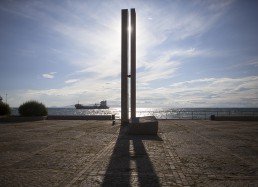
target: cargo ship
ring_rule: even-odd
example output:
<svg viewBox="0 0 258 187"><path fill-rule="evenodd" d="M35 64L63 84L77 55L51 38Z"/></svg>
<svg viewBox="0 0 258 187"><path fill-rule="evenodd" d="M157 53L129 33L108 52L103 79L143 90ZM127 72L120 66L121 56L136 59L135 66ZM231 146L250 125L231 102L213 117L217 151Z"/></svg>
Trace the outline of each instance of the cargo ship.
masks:
<svg viewBox="0 0 258 187"><path fill-rule="evenodd" d="M82 105L78 103L79 104L75 104L75 108L78 109L109 109L109 107L107 105L107 101L105 100L103 101L101 101L100 104L90 105L92 106L88 105Z"/></svg>

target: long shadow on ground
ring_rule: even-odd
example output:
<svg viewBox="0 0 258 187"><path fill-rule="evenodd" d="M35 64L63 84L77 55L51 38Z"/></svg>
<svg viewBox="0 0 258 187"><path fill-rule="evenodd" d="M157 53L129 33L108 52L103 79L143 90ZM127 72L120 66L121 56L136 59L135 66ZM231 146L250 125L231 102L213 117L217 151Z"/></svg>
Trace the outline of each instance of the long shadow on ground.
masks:
<svg viewBox="0 0 258 187"><path fill-rule="evenodd" d="M102 185L103 187L110 186L119 186L128 187L133 185L142 186L154 186L158 187L161 186L159 179L154 169L150 159L145 148L142 140L163 141L159 136L147 135L130 135L126 134L126 130L127 126L121 126L119 135L114 148L104 179Z"/></svg>

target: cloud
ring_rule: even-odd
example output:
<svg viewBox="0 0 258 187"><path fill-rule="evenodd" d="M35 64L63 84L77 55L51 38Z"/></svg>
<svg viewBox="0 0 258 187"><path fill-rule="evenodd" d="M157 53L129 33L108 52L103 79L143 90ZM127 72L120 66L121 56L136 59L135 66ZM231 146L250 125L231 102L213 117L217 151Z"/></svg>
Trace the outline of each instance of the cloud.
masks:
<svg viewBox="0 0 258 187"><path fill-rule="evenodd" d="M81 79L78 81L69 84L69 83L65 84L64 86L59 88L43 89L36 89L22 90L16 95L21 95L23 96L22 100L29 100L31 99L38 100L45 103L48 106L67 106L78 102L78 99L82 103L94 103L98 102L102 100L107 100L111 106L117 106L118 103L120 103L120 92L121 94L120 85L120 81L113 80L109 80L109 84L106 84L106 80L100 80L96 78L92 77L87 77ZM18 107L20 103L14 105Z"/></svg>
<svg viewBox="0 0 258 187"><path fill-rule="evenodd" d="M175 41L182 40L193 37L199 36L213 27L216 23L221 17L232 3L232 1L227 1L227 3L220 1L221 2L205 1L195 1L184 6L184 13L186 10L188 14L182 13L182 9L181 4L175 1L173 2L169 2L166 7L160 6L155 7L155 11L150 11L154 7L150 7L146 8L143 14L146 14L147 19L149 17L156 18L149 22L145 22L144 27L148 29L145 29L151 33L148 33L151 37L157 40L162 43L168 40Z"/></svg>
<svg viewBox="0 0 258 187"><path fill-rule="evenodd" d="M250 77L236 78L210 78L194 79L192 80L174 83L167 87L152 88L142 89L138 90L137 97L138 98L146 101L151 100L154 106L181 107L257 107L258 105L257 97L258 93L258 76L248 76ZM163 97L162 101L158 100Z"/></svg>
<svg viewBox="0 0 258 187"><path fill-rule="evenodd" d="M74 83L80 81L80 79L68 79L70 80L66 80L65 83L67 84Z"/></svg>
<svg viewBox="0 0 258 187"><path fill-rule="evenodd" d="M62 14L67 11L65 7L51 8L40 3L43 19L48 21L48 24L52 31L56 32L66 40L79 51L84 51L84 55L79 55L75 56L67 60L73 65L77 66L81 69L72 73L72 75L81 74L89 76L93 74L100 79L104 79L108 77L114 77L118 78L120 74L120 12L108 14L106 9L112 7L104 3L98 7L98 11L103 11L103 14L97 14L97 12L87 11L81 11L85 4L81 2L70 5L74 8L69 10L68 14L71 15L71 20L56 20L44 13L49 11L58 12ZM171 54L166 54L158 48L160 46L170 38L181 39L197 35L205 31L207 22L205 16L193 13L189 15L180 16L178 10L170 16L165 16L161 19L159 19L161 16L157 14L156 16L141 8L140 14L137 18L137 69L142 68L147 70L144 74L140 74L139 77L144 77L144 81L152 81L161 78L165 78L173 77L176 71L179 67L180 62L176 60L171 59L172 57L196 55L198 51L194 48L184 50L175 48ZM86 24L81 17L84 17L89 22L93 25ZM156 17L151 21L145 21L151 17ZM139 6L143 6L143 3L137 3ZM156 9L159 12L163 10ZM163 59L169 57L170 59ZM115 5L119 7L121 5ZM89 8L87 5L85 8ZM172 11L168 9L166 11Z"/></svg>
<svg viewBox="0 0 258 187"><path fill-rule="evenodd" d="M181 67L183 63L183 59L192 58L198 56L205 56L209 55L209 51L202 51L195 48L191 48L187 49L177 49L160 52L160 53L157 57L153 57L153 59L139 61L137 65L139 71L138 72L137 78L141 83L143 82L147 83L152 81L165 79L169 79L177 75L177 70Z"/></svg>
<svg viewBox="0 0 258 187"><path fill-rule="evenodd" d="M207 4L208 2L208 9L212 11L213 12L215 12L220 11L225 9L236 0L218 0L215 2L211 0L206 2Z"/></svg>
<svg viewBox="0 0 258 187"><path fill-rule="evenodd" d="M248 76L250 77L236 78L230 78L226 77L220 78L210 78L194 79L187 81L178 82L174 83L169 86L162 86L155 88L150 84L143 83L141 84L137 84L137 107L170 107L168 108L177 107L258 107L258 84L257 86L258 76ZM106 82L92 78L86 78L58 89L34 90L27 90L18 93L23 96L24 100L35 99L44 102L49 106L55 105L60 106L64 106L72 104L79 100L83 103L93 103L105 99L107 99L110 105L116 106L120 105L120 81L115 81L115 79L106 84Z"/></svg>
<svg viewBox="0 0 258 187"><path fill-rule="evenodd" d="M10 12L28 18L32 18L42 25L57 43L64 44L60 47L54 45L48 50L58 58L65 59L62 68L71 68L70 76L63 78L64 86L57 85L55 89L31 89L22 92L26 98L37 98L58 105L68 105L79 100L86 103L97 102L103 99L107 99L120 104L120 76L121 30L120 26L121 22L120 8L129 4L136 5L137 15L137 99L141 106L164 106L177 107L181 106L196 107L198 102L198 107L217 106L258 106L257 93L257 77L229 78L230 76L212 78L208 76L198 79L193 78L189 75L178 76L179 70L184 68L185 59L212 55L208 48L201 49L197 38L201 36L215 25L233 1L218 0L220 1L194 1L184 6L178 1L166 1L166 6L158 1L147 4L142 1L132 1L132 3L119 3L112 1L90 2L78 1L74 2L66 1L60 4L49 1L45 3L39 1L16 4ZM51 79L55 78L55 72L41 74L43 78ZM257 67L257 58L250 62L249 66ZM33 55L32 51L23 51L27 56ZM180 81L173 83L172 80L175 76ZM190 77L186 82L184 77ZM156 80L160 84L153 84ZM221 51L216 50L222 56ZM225 64L221 67L226 69ZM224 53L228 55L228 50ZM196 67L201 64L196 63ZM6 8L5 12L10 9Z"/></svg>
<svg viewBox="0 0 258 187"><path fill-rule="evenodd" d="M52 79L56 76L53 75L57 73L55 72L52 72L48 73L42 74L42 77L48 79Z"/></svg>
<svg viewBox="0 0 258 187"><path fill-rule="evenodd" d="M109 11L115 9L116 6L118 10L127 3L114 3L114 0L109 3L86 3L79 1L71 3L69 1L60 5L52 2L44 3L40 2L28 3L27 6L21 6L18 10L18 3L15 11L22 13L39 20L43 24L45 24L50 31L55 33L69 43L80 55L75 55L73 51L66 59L67 62L81 69L73 73L75 74L89 74L93 73L95 77L102 79L108 77L119 77L120 71L120 11ZM153 78L146 78L146 80L154 80L160 72L166 78L173 74L179 68L174 65L168 65L169 61L173 62L176 60L162 60L162 55L167 55L158 48L169 40L179 40L198 35L206 31L215 21L217 16L212 14L207 15L202 13L190 11L189 14L182 15L178 8L177 3L169 3L165 8L159 3L147 5L143 1L129 3L139 7L137 19L137 67L140 68L142 67L149 70L145 75L149 76L153 75ZM204 6L208 7L212 7L210 11L222 12L225 6L229 4L221 2L218 6L222 8L216 9L216 4L211 1ZM197 53L193 47L188 50L180 51L182 49L174 49L173 54L169 54L170 58L174 56L182 54L183 52L187 55ZM54 78L50 75L45 75L46 78ZM153 69L158 67L156 74ZM155 67L154 63L161 63ZM147 18L153 18L151 21ZM96 5L98 8L93 9ZM151 10L155 7L155 11Z"/></svg>
<svg viewBox="0 0 258 187"><path fill-rule="evenodd" d="M246 65L255 66L253 67L258 67L258 57L253 57L255 58L250 59L247 63Z"/></svg>
<svg viewBox="0 0 258 187"><path fill-rule="evenodd" d="M204 78L202 79L197 79L188 81L178 82L171 85L169 86L176 87L188 86L190 85L202 83L210 83L216 80L215 78Z"/></svg>

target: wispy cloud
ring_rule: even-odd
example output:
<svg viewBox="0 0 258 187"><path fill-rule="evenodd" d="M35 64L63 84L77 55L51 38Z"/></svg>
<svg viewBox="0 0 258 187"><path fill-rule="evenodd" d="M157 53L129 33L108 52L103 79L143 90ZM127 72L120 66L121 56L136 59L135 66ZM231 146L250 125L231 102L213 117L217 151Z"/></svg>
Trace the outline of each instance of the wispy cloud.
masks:
<svg viewBox="0 0 258 187"><path fill-rule="evenodd" d="M167 7L159 7L155 8L155 11L150 12L152 7L148 9L145 13L154 19L144 25L144 27L148 29L148 31L152 33L152 37L162 42L169 40L182 40L191 37L195 37L200 35L209 30L221 17L232 3L234 1L231 0L227 1L196 1L191 4L187 4L184 8L187 14L182 14L181 9L179 3L175 1L167 3ZM200 11L195 11L198 9ZM158 18L162 17L162 19Z"/></svg>
<svg viewBox="0 0 258 187"><path fill-rule="evenodd" d="M76 50L83 52L79 55L71 55L67 57L67 62L79 67L81 69L73 73L81 74L94 73L94 76L103 79L107 77L119 77L120 67L120 11L108 11L117 7L119 10L125 3L114 3L114 0L109 3L98 3L98 10L93 12L90 6L82 1L72 3L67 2L60 5L48 2L51 6L41 2L28 3L27 6L16 7L15 11L33 17L43 23L51 31L56 33L73 46ZM142 67L150 70L144 74L148 76L153 76L153 78L145 78L155 80L155 74L163 73L166 79L169 74L173 74L176 70L175 65L169 65L169 60L164 61L163 55L172 57L179 55L192 55L196 54L196 49L190 47L190 50L180 51L181 49L174 48L173 52L169 51L170 54L166 54L158 48L170 40L179 40L198 35L206 31L217 19L217 15L209 14L208 15L191 11L187 14L183 15L178 10L177 3L169 3L167 7L162 7L157 3L158 7L152 12L153 5L146 5L146 3L134 1L128 4L133 4L140 9L138 17L137 15L137 67L140 68ZM210 2L204 5L210 8L210 12L223 12L224 8L230 3L217 3ZM150 69L157 68L156 73ZM160 63L160 65L152 65L155 63ZM97 5L94 2L91 6ZM170 61L174 63L175 59ZM177 68L179 66L177 61ZM155 62L153 59L157 59ZM156 76L157 78L162 76Z"/></svg>
<svg viewBox="0 0 258 187"><path fill-rule="evenodd" d="M254 107L258 105L258 84L257 86L258 76L249 76L251 77L235 78L210 78L196 79L175 83L170 86L153 88L148 86L148 84L137 84L137 107ZM61 101L63 105L68 105L79 100L85 103L98 102L99 100L106 99L112 104L119 105L120 103L120 82L111 81L109 84L103 84L96 80L85 79L80 81L69 84L65 87L59 89L37 90L30 90L24 91L20 94L27 98L31 98L45 101L43 100L50 97L52 102Z"/></svg>
<svg viewBox="0 0 258 187"><path fill-rule="evenodd" d="M48 73L42 74L42 77L48 79L52 79L56 76L53 76L57 73L55 72L52 72Z"/></svg>
<svg viewBox="0 0 258 187"><path fill-rule="evenodd" d="M185 75L178 76L182 69L187 69L186 62L197 57L213 57L218 54L229 57L228 52L218 49L213 51L209 50L211 46L200 45L201 37L216 25L233 1L219 0L215 2L211 0L203 1L194 1L183 5L178 1L166 1L166 6L160 1L145 2L132 0L125 3L114 1L94 1L90 2L80 1L63 1L63 3L56 3L52 1L43 2L39 1L29 1L25 3L15 3L11 6L0 6L1 10L24 18L36 20L52 36L48 36L59 44L44 48L43 55L51 53L50 57L60 58L60 69L64 68L64 75L61 80L63 84L50 89L30 89L22 92L25 98L37 98L52 103L58 102L62 105L70 104L79 100L86 103L103 99L111 100L115 103L120 103L120 93L121 27L121 20L120 9L127 7L136 7L137 19L137 101L144 106L197 106L201 107L210 106L234 105L239 106L258 106L257 99L258 91L257 84L258 78L254 76L237 77L226 73L218 75L206 73L202 78ZM37 57L38 53L24 49L20 52L26 57L33 56ZM56 72L40 73L43 78L54 79ZM247 62L243 66L257 67L257 58ZM224 62L220 62L223 69L227 68ZM171 82L176 77L178 82ZM205 68L200 67L203 72ZM233 51L232 56L237 52ZM196 62L196 66L201 65Z"/></svg>
<svg viewBox="0 0 258 187"><path fill-rule="evenodd" d="M255 57L251 59L245 64L251 66L258 67L258 57Z"/></svg>
<svg viewBox="0 0 258 187"><path fill-rule="evenodd" d="M159 104L162 106L185 107L238 107L254 107L258 105L257 97L258 93L258 83L257 85L258 77L256 76L249 76L251 77L235 78L211 78L195 79L187 81L174 83L169 87L150 88L139 91L138 95L139 99L147 101L150 100L154 107L157 104L156 100L159 100ZM157 98L163 98L162 102Z"/></svg>
<svg viewBox="0 0 258 187"><path fill-rule="evenodd" d="M80 81L80 79L68 79L70 80L66 80L65 83L67 84L74 83Z"/></svg>
<svg viewBox="0 0 258 187"><path fill-rule="evenodd" d="M171 85L169 86L174 87L181 87L185 86L188 87L186 86L202 83L210 83L216 80L215 78L204 78L202 79L197 79L188 81L178 82Z"/></svg>
<svg viewBox="0 0 258 187"><path fill-rule="evenodd" d="M93 77L91 78L87 78L81 79L77 81L69 79L67 84L61 88L43 89L37 89L23 90L19 92L24 96L24 100L33 99L43 101L49 106L54 106L50 103L56 103L53 105L60 106L64 106L72 104L79 101L85 103L99 102L99 101L104 99L108 100L109 104L117 105L117 103L120 103L120 81L110 80L108 84L102 80L97 79Z"/></svg>

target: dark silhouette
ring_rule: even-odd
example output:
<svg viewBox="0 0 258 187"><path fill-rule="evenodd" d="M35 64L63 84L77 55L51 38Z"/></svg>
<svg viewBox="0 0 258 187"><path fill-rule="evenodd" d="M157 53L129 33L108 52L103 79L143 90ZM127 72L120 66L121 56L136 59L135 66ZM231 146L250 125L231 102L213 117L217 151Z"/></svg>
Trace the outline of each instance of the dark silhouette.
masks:
<svg viewBox="0 0 258 187"><path fill-rule="evenodd" d="M109 163L102 185L103 187L110 186L121 186L126 187L131 186L130 178L137 176L138 178L139 186L154 186L158 187L161 186L159 179L155 171L142 141L143 140L152 140L163 141L159 136L147 135L130 135L126 134L127 129L127 125L121 125L120 132L117 140ZM135 161L135 167L129 164ZM130 141L133 146L131 146L132 149L130 150Z"/></svg>
<svg viewBox="0 0 258 187"><path fill-rule="evenodd" d="M121 12L121 56L121 122L123 123L127 123L129 122L128 115L129 110L128 95L128 43L128 9L123 9Z"/></svg>

